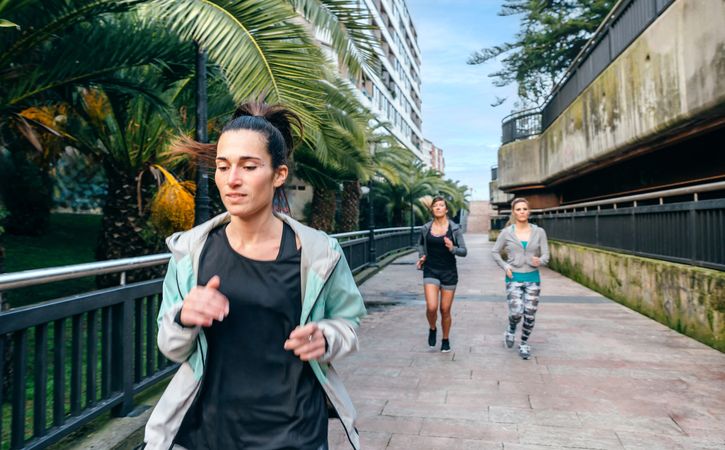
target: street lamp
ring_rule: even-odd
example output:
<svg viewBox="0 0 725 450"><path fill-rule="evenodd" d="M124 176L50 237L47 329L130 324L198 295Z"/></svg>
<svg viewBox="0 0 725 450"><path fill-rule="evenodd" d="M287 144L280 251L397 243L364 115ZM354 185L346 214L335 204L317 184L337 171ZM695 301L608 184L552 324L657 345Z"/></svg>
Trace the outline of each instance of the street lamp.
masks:
<svg viewBox="0 0 725 450"><path fill-rule="evenodd" d="M196 46L196 131L195 139L199 142L204 143L208 143L207 128L207 108L208 104L207 91L206 66L207 56L205 51L197 41ZM210 218L210 206L208 176L208 168L204 157L198 157L197 162L196 187L195 200L195 225L205 222Z"/></svg>
<svg viewBox="0 0 725 450"><path fill-rule="evenodd" d="M415 223L414 225L415 220L413 206L413 197L412 188L409 194L410 210L410 246L414 246L414 229Z"/></svg>
<svg viewBox="0 0 725 450"><path fill-rule="evenodd" d="M371 267L377 267L374 228L374 211L373 198L372 179L370 179L367 186L361 187L361 192L363 196L367 195L369 211L368 222L369 241L368 266Z"/></svg>

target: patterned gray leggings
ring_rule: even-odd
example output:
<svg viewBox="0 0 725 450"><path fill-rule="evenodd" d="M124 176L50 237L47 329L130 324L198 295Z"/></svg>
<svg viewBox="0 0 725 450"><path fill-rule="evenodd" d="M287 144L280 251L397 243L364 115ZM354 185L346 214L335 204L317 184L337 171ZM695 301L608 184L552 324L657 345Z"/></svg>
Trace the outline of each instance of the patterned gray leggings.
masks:
<svg viewBox="0 0 725 450"><path fill-rule="evenodd" d="M538 307L540 288L540 283L536 282L520 282L512 281L506 283L506 289L509 312L509 333L515 333L518 324L523 316L524 319L522 329L521 342L526 343L534 327L535 317Z"/></svg>

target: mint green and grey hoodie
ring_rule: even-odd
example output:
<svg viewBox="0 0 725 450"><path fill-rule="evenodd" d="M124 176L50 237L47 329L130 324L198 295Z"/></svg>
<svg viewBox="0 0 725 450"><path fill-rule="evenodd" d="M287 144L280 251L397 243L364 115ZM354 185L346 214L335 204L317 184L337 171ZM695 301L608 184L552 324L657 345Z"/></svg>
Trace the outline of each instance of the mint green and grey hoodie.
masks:
<svg viewBox="0 0 725 450"><path fill-rule="evenodd" d="M331 366L332 361L358 349L357 329L360 319L366 313L363 301L338 242L324 233L305 226L285 215L277 216L289 225L301 243L301 271L302 311L299 324L316 322L327 340L328 348L324 355L310 364L330 403L339 416L353 448L360 449L359 438L355 425L356 412L340 377ZM204 372L204 360L208 348L202 327L182 327L174 321L185 297L197 283L199 258L209 232L218 226L230 221L229 213L224 213L188 231L177 233L166 239L172 254L163 286L163 299L158 318L159 329L158 344L160 351L170 360L182 363L158 402L147 423L145 430L146 450L170 450L183 418L197 395Z"/></svg>

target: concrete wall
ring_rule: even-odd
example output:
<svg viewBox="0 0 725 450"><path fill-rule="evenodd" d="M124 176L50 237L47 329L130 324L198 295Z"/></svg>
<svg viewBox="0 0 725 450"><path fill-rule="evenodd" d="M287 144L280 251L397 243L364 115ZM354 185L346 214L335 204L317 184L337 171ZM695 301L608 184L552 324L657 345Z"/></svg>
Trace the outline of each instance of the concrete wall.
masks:
<svg viewBox="0 0 725 450"><path fill-rule="evenodd" d="M541 171L541 142L539 136L525 140L515 141L500 147L498 154L498 189L514 186L541 184L544 175Z"/></svg>
<svg viewBox="0 0 725 450"><path fill-rule="evenodd" d="M680 332L721 351L725 351L725 272L616 253L573 244L551 241L551 268L578 282L595 290Z"/></svg>
<svg viewBox="0 0 725 450"><path fill-rule="evenodd" d="M493 181L489 182L490 202L494 204L507 204L511 202L514 198L513 194L506 193L498 188L498 180Z"/></svg>
<svg viewBox="0 0 725 450"><path fill-rule="evenodd" d="M467 220L467 232L472 233L488 233L490 228L490 219L495 213L488 201L472 201L470 204L470 211Z"/></svg>
<svg viewBox="0 0 725 450"><path fill-rule="evenodd" d="M700 119L725 115L725 0L677 0L616 59L557 119L545 132L536 139L515 142L502 146L499 151L499 188L508 189L526 185L550 183L594 164L601 164L658 137L677 130Z"/></svg>

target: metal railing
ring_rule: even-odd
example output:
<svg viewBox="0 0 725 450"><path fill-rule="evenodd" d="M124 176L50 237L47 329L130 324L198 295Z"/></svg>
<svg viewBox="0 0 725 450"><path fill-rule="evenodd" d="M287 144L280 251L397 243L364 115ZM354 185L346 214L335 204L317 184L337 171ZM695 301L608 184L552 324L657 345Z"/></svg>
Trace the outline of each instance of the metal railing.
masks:
<svg viewBox="0 0 725 450"><path fill-rule="evenodd" d="M0 275L0 292L28 286L95 275L121 272L121 286L114 287L0 312L0 372L3 378L0 387L0 404L3 413L10 409L9 431L4 414L0 415L0 448L20 449L41 449L53 444L90 421L109 411L116 416L128 415L134 407L133 396L167 378L178 366L165 358L158 350L156 344L157 324L156 320L162 299L162 279L125 284L124 271L169 263L170 253L135 258L27 271ZM418 227L402 227L336 234L353 273L375 264L387 255L412 245Z"/></svg>
<svg viewBox="0 0 725 450"><path fill-rule="evenodd" d="M540 114L540 132L546 130L556 119L589 85L600 74L669 6L675 1L673 0L620 0L612 9L560 79L544 102L544 106L529 114ZM532 136L525 133L518 137L514 132L517 118L512 115L503 119L502 128L502 144Z"/></svg>
<svg viewBox="0 0 725 450"><path fill-rule="evenodd" d="M725 199L715 199L659 205L620 207L613 209L563 213L545 213L537 218L537 223L545 228L550 238L566 242L576 243L619 252L720 270L725 270Z"/></svg>
<svg viewBox="0 0 725 450"><path fill-rule="evenodd" d="M502 144L524 139L541 133L542 129L542 114L540 108L534 108L513 113L506 117L502 121Z"/></svg>
<svg viewBox="0 0 725 450"><path fill-rule="evenodd" d="M553 208L532 211L531 221L543 227L551 239L580 244L630 254L720 270L725 270L725 199L700 200L701 193L725 190L725 181L702 185L672 189L644 194L626 196L599 201L585 202ZM491 220L492 229L501 229L507 217L498 215ZM665 203L667 198L682 200L675 203ZM692 200L683 200L688 195Z"/></svg>

